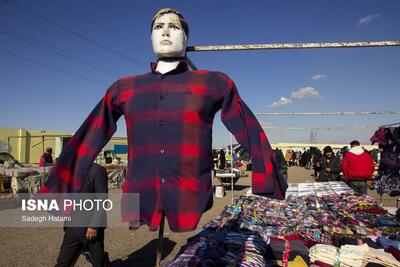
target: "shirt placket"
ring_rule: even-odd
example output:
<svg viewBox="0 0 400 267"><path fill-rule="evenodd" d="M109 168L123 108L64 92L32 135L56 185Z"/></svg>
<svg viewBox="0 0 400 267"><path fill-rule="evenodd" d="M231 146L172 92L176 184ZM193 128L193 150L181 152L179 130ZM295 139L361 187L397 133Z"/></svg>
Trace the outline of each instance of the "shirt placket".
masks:
<svg viewBox="0 0 400 267"><path fill-rule="evenodd" d="M166 141L164 137L166 123L164 115L165 113L165 107L166 95L167 79L168 79L167 75L161 75L160 79L161 79L160 83L161 83L158 99L159 103L159 121L158 119L159 139L158 145L159 151L159 177L161 185L162 188L167 181L167 175L165 171L165 158L167 155L166 146L165 148Z"/></svg>

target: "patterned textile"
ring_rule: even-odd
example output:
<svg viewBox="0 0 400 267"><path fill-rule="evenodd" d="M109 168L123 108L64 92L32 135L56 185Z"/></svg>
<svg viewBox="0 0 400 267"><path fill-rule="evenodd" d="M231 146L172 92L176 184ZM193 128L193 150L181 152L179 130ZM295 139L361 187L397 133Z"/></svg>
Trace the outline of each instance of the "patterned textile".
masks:
<svg viewBox="0 0 400 267"><path fill-rule="evenodd" d="M391 196L400 196L400 127L389 127L387 128L381 128L377 130L370 140L379 144L381 149L381 157L378 171L379 175L373 183L373 188L381 195L385 193Z"/></svg>
<svg viewBox="0 0 400 267"><path fill-rule="evenodd" d="M233 81L224 73L208 71L190 71L186 62L182 60L176 69L162 75L156 71L156 63L152 64L151 72L141 75L122 78L113 84L63 150L54 168L41 192L78 192L84 182L83 178L91 163L116 130L118 120L123 114L127 126L128 148L128 168L126 181L123 186L123 193L140 193L140 218L136 218L126 199L122 197L122 220L127 221L139 219L153 230L157 229L160 223L162 212L166 215L171 230L175 232L189 231L195 229L203 212L210 208L212 202L211 170L213 165L212 148L212 127L215 114L220 110L223 123L233 133L237 140L252 155L252 187L253 193L280 199L284 198L287 186L274 161L274 155L267 138L256 118L240 97Z"/></svg>
<svg viewBox="0 0 400 267"><path fill-rule="evenodd" d="M173 266L224 266L277 266L276 259L283 259L278 263L284 266L289 265L291 259L300 254L307 264L306 248L317 253L318 257L310 255L311 259L338 264L340 262L341 266L359 266L364 263L364 258L352 259L350 251L356 251L360 245L376 248L383 248L377 241L379 237L385 245L398 245L400 229L394 216L389 214L382 215L364 212L367 211L375 211L380 205L371 197L350 194L332 195L320 197L314 196L297 197L290 195L283 201L256 196L240 197L234 205L227 206L218 217L208 222L196 238L206 237L206 241L200 250L196 248L196 252L191 258L183 249L176 257L177 262L183 259L193 265L170 265ZM246 250L254 245L242 246L238 252L239 246L251 237L257 250ZM339 251L344 245L354 245L344 249L342 257ZM333 212L332 207L341 207L341 211ZM329 257L325 255L325 250L333 252ZM192 239L188 239L187 247L192 246ZM384 221L386 226L376 227ZM216 252L204 252L215 248ZM387 257L387 254L378 254L383 257ZM322 245L316 250L315 245ZM207 231L211 234L203 234Z"/></svg>

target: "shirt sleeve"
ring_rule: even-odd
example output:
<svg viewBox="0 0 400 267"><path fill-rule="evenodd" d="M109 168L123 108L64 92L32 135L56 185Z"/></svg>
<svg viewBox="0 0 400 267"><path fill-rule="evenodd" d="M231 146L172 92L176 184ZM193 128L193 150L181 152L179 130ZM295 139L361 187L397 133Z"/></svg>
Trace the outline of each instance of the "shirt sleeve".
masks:
<svg viewBox="0 0 400 267"><path fill-rule="evenodd" d="M102 100L98 103L78 130L73 136L58 158L55 165L46 182L40 189L40 193L72 193L79 192L84 181L85 175L88 171L91 164L101 150L111 138L117 128L116 123L119 118L122 114L122 110L118 102L118 80L107 91Z"/></svg>
<svg viewBox="0 0 400 267"><path fill-rule="evenodd" d="M275 161L273 152L266 135L252 112L240 97L233 81L228 79L226 87L223 91L221 114L222 121L227 128L235 137L238 142L251 154L252 168L252 193L278 199L284 199L287 186L287 184L279 170Z"/></svg>

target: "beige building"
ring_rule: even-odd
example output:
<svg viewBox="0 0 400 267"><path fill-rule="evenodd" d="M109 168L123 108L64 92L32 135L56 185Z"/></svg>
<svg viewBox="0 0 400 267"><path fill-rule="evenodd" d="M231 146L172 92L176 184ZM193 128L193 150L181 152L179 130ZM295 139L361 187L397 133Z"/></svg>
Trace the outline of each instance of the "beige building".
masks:
<svg viewBox="0 0 400 267"><path fill-rule="evenodd" d="M58 156L59 152L62 148L60 145L60 141L62 147L62 138L71 137L72 133L64 131L52 131L28 130L20 128L0 128L0 151L9 151L19 162L26 163L38 163L41 155L47 147L53 147L53 157ZM111 144L116 145L127 145L127 139L124 137L113 137L111 140ZM128 159L126 154L119 154L118 156L124 160Z"/></svg>
<svg viewBox="0 0 400 267"><path fill-rule="evenodd" d="M41 155L44 151L46 147L53 147L53 157L57 157L62 148L60 145L60 139L67 137L71 137L72 133L64 131L52 131L28 130L20 128L19 129L13 128L0 128L0 151L6 151L10 150L11 154L19 161L23 163L38 163ZM276 147L281 148L284 154L287 149L296 150L303 150L303 148L317 147L322 150L325 146L329 145L336 151L345 146L349 146L349 144L321 144L281 143L271 144L271 145L275 150ZM112 145L127 145L127 137L112 137L111 142ZM364 144L364 149L371 150L378 147L375 145L373 146L368 144ZM127 160L127 154L117 154L123 160Z"/></svg>

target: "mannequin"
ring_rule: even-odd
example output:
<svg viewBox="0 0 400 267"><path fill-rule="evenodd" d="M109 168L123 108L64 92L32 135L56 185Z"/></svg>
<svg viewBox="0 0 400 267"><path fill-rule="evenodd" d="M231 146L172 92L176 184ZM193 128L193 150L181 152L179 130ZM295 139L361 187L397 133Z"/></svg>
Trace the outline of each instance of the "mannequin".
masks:
<svg viewBox="0 0 400 267"><path fill-rule="evenodd" d="M77 192L84 182L83 174L116 130L118 119L124 115L127 127L128 147L128 165L127 178L123 186L123 193L140 193L140 215L130 209L128 197L122 197L122 220L129 222L132 230L143 224L147 224L151 231L156 231L163 222L163 215L167 218L170 229L174 232L191 231L195 229L203 213L212 207L213 196L211 178L211 170L213 165L212 150L212 127L215 114L220 110L223 123L234 135L239 143L249 151L252 157L252 193L283 200L287 186L274 161L274 156L266 135L252 112L240 97L233 81L225 73L205 70L191 72L184 57L189 30L186 19L177 11L168 8L160 10L154 17L151 26L151 37L153 50L158 59L158 63L152 63L150 72L140 75L124 77L115 82L106 92L104 98L99 102L62 152L45 185L41 188L41 192ZM139 220L139 225L131 224L134 220Z"/></svg>

